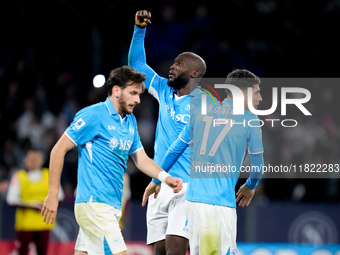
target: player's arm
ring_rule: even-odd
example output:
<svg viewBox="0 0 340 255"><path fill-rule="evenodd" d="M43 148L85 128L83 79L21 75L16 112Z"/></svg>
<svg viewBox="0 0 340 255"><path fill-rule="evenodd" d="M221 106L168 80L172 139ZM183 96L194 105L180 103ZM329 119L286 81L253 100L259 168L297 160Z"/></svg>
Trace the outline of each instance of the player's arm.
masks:
<svg viewBox="0 0 340 255"><path fill-rule="evenodd" d="M151 13L145 10L143 11L138 11L135 16L135 24L134 31L128 54L128 65L140 72L144 72L146 77L145 84L146 88L148 89L150 93L158 99L157 92L158 94L158 88L161 83L165 78L160 77L151 67L147 65L146 60L146 56L145 52L144 41L146 30L147 25L151 24L150 20L151 18ZM155 89L156 93L149 90L151 86Z"/></svg>
<svg viewBox="0 0 340 255"><path fill-rule="evenodd" d="M173 188L174 192L177 193L182 189L182 180L179 178L175 178L171 177L168 173L164 171L151 159L147 156L144 150L145 149L141 149L132 154L131 156L136 165L136 167L142 171L145 174L153 178L156 178L161 181L165 183L172 188ZM155 183L155 185L148 187L145 191L143 197L142 206L144 206L147 200L147 199L151 194L155 193L156 197L158 192L160 188Z"/></svg>
<svg viewBox="0 0 340 255"><path fill-rule="evenodd" d="M262 168L264 163L263 158L263 153L260 153L256 154L251 154L249 155L251 163L251 166L250 177L247 179L246 184L250 189L255 189L257 186L262 176Z"/></svg>
<svg viewBox="0 0 340 255"><path fill-rule="evenodd" d="M163 182L164 182L172 188L173 188L176 193L180 191L182 187L182 180L179 178L174 178L170 176L167 172L163 171L153 160L148 157L144 150L145 149L141 149L132 154L131 156L135 163L136 167L140 170L145 174L153 178L155 178Z"/></svg>
<svg viewBox="0 0 340 255"><path fill-rule="evenodd" d="M41 212L44 222L53 224L55 220L58 204L59 198L58 200L59 195L60 185L60 178L64 162L65 154L75 146L72 140L64 133L55 145L52 150L50 155L49 172L49 189L48 194L44 202Z"/></svg>
<svg viewBox="0 0 340 255"><path fill-rule="evenodd" d="M190 143L190 123L188 123L183 129L180 134L178 138L174 141L167 151L163 158L160 167L165 170L164 171L168 172L176 162L178 159L184 152L189 145ZM160 184L161 183L157 180L155 179L151 180L156 184Z"/></svg>
<svg viewBox="0 0 340 255"><path fill-rule="evenodd" d="M245 184L241 186L236 195L236 203L239 202L239 206L245 207L249 205L255 193L255 189L262 175L263 159L263 152L262 135L260 125L259 126L250 128L247 142L248 144L248 149L250 157L251 163L251 169L250 176L247 180ZM255 119L258 117L254 115Z"/></svg>
<svg viewBox="0 0 340 255"><path fill-rule="evenodd" d="M255 190L260 180L262 175L263 157L263 153L260 153L256 154L250 154L251 165L251 169L250 176L247 180L245 184L242 185L236 194L236 203L240 202L239 203L239 206L244 207L244 206L248 206L252 200L252 199L255 194Z"/></svg>

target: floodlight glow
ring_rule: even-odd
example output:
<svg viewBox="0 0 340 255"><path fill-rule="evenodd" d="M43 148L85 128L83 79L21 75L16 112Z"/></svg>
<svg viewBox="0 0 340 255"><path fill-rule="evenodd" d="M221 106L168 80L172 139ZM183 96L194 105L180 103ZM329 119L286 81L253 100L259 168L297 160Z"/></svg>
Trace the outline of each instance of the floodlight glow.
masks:
<svg viewBox="0 0 340 255"><path fill-rule="evenodd" d="M105 83L106 80L104 75L100 74L96 75L93 79L93 86L97 88L98 88L102 87Z"/></svg>

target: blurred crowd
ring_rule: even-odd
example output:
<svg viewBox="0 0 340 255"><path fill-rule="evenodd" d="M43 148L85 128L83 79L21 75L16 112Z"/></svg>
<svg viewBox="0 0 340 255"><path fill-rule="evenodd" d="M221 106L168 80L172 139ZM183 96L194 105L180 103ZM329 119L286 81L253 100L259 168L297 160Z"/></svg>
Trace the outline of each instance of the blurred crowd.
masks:
<svg viewBox="0 0 340 255"><path fill-rule="evenodd" d="M306 2L287 0L234 0L206 3L200 1L185 5L177 1L146 4L118 1L104 1L96 7L91 2L77 5L75 1L59 1L46 3L17 1L1 4L1 23L4 43L0 50L0 82L1 86L0 105L1 134L0 143L0 192L5 194L8 182L13 172L24 167L24 158L28 150L33 148L42 151L47 168L51 148L73 119L76 112L86 106L106 99L106 88L93 88L92 77L98 73L108 74L111 69L127 63L127 54L133 30L135 12L140 9L149 9L152 13L152 25L147 28L146 45L147 62L162 76L166 76L174 58L183 51L192 51L203 57L207 64L206 77L224 77L235 68L246 68L261 77L338 77L340 68L339 51L340 38L337 33L340 16L340 0ZM336 86L325 87L321 81L308 87L313 97L308 106L314 116L299 119L299 125L295 129L273 128L267 125L263 127L264 155L265 163L276 164L326 163L339 164L340 146L340 120L337 110L340 106L336 96L340 89ZM290 177L283 179L263 179L259 191L263 200L316 201L337 202L340 198L340 183L337 176L331 175L329 179L297 179ZM157 113L157 102L145 92L141 104L135 110L142 142L149 156L153 157L153 145ZM62 176L65 200L71 203L76 185L77 149L68 152ZM140 199L149 179L136 171L133 164L129 164L132 198ZM262 87L263 109L269 109L271 100L271 88Z"/></svg>

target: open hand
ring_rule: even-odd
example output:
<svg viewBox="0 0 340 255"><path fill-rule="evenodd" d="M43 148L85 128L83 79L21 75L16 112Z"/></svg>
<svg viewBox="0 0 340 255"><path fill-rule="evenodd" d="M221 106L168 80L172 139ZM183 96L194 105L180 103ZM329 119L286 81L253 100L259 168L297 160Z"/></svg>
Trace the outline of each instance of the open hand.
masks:
<svg viewBox="0 0 340 255"><path fill-rule="evenodd" d="M143 195L142 206L143 207L145 206L146 202L148 199L150 195L154 193L154 198L156 199L160 190L161 186L161 185L156 184L152 181L151 181L148 186L147 186Z"/></svg>
<svg viewBox="0 0 340 255"><path fill-rule="evenodd" d="M50 222L52 225L55 221L57 212L58 202L59 204L58 197L59 196L53 197L49 195L48 195L45 200L41 210L41 214L43 217L43 222L45 222L47 226Z"/></svg>
<svg viewBox="0 0 340 255"><path fill-rule="evenodd" d="M245 183L241 186L236 194L236 203L240 202L239 203L239 206L244 207L249 205L252 200L253 197L255 193L255 189L250 189Z"/></svg>

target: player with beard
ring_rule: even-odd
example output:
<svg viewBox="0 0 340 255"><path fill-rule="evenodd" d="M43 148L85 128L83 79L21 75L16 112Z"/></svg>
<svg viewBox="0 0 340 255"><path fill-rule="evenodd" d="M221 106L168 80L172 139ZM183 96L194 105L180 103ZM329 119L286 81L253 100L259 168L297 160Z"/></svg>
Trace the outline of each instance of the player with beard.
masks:
<svg viewBox="0 0 340 255"><path fill-rule="evenodd" d="M135 106L140 103L140 95L144 90L145 75L127 66L125 66L112 70L107 81L108 96L105 102L101 102L84 108L77 113L74 120L61 137L51 151L48 194L41 210L44 222L53 224L55 220L58 206L58 195L60 180L65 154L75 146L78 146L78 186L75 204L75 215L80 228L75 248L75 254L114 254L127 255L127 249L118 223L121 213L123 186L123 177L127 167L127 161L130 154L138 169L151 177L157 178L171 186L178 193L183 185L181 179L172 177L161 169L154 161L147 156L142 146L138 132L136 119L132 113Z"/></svg>
<svg viewBox="0 0 340 255"><path fill-rule="evenodd" d="M199 89L192 91L195 87L190 84L190 81L201 78L205 74L206 68L204 60L196 54L191 52L185 52L178 55L175 59L173 64L170 68L168 79L161 77L151 68L147 65L144 47L144 40L147 26L151 24L150 20L151 16L151 12L145 11L138 11L135 16L135 25L134 32L129 52L129 65L140 72L144 72L146 76L145 84L148 92L156 98L159 103L159 112L154 149L155 156L154 161L158 164L160 164L168 148L175 140L185 125L190 119L190 96L200 92ZM154 250L154 254L185 254L188 248L188 239L189 235L187 225L188 224L185 213L185 197L186 187L189 180L190 158L190 152L188 148L169 171L172 176L178 177L183 180L183 187L180 193L173 195L167 187L156 180L152 180L146 189L144 195L148 196L154 192L160 189L157 200L153 195L149 197L147 212L147 244L153 245Z"/></svg>

